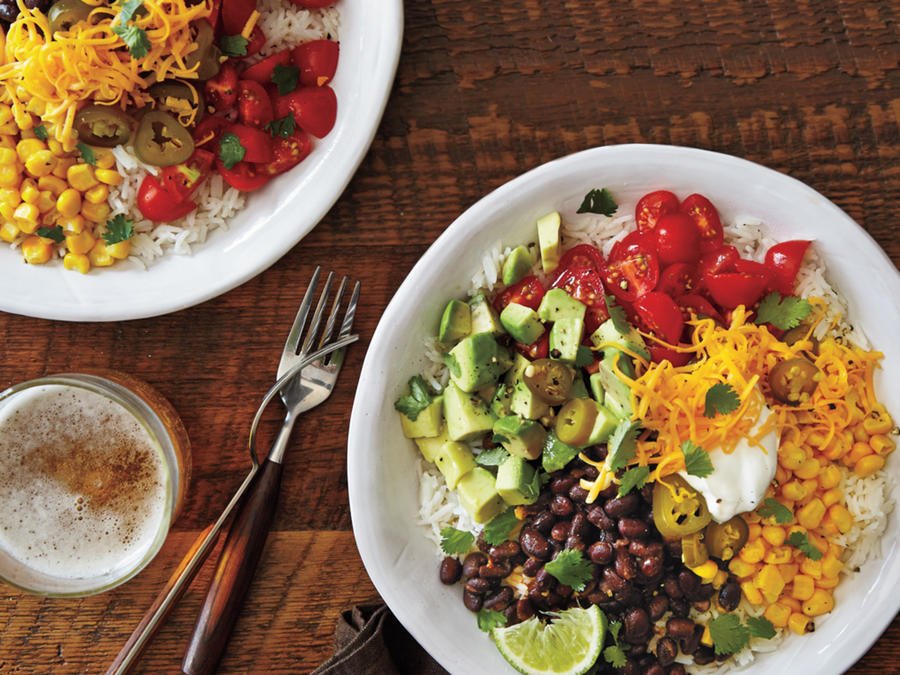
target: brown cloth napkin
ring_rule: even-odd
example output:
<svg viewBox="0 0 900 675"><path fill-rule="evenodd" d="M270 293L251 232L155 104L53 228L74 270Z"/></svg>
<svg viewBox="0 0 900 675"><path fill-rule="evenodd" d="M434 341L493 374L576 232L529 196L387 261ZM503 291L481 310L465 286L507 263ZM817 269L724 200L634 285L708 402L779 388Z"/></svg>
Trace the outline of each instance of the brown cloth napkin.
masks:
<svg viewBox="0 0 900 675"><path fill-rule="evenodd" d="M443 675L447 672L415 641L383 604L355 606L343 612L337 622L335 634L335 654L315 670L311 675Z"/></svg>

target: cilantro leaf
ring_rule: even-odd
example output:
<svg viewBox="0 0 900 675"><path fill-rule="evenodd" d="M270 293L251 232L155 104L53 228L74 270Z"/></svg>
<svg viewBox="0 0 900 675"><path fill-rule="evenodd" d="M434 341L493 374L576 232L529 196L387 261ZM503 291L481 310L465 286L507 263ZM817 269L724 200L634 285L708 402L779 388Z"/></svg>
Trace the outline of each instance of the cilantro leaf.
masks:
<svg viewBox="0 0 900 675"><path fill-rule="evenodd" d="M291 112L284 117L269 122L265 127L270 133L274 137L288 138L296 131L296 125L295 118Z"/></svg>
<svg viewBox="0 0 900 675"><path fill-rule="evenodd" d="M119 19L123 24L131 20L138 8L142 6L144 0L126 0L122 5L118 15Z"/></svg>
<svg viewBox="0 0 900 675"><path fill-rule="evenodd" d="M506 626L507 622L506 616L502 613L497 611L485 609L482 609L477 612L477 623L480 630L486 632L490 632L493 628Z"/></svg>
<svg viewBox="0 0 900 675"><path fill-rule="evenodd" d="M106 230L102 236L107 245L112 245L129 239L134 235L133 221L127 218L122 214L118 214L113 218L107 221Z"/></svg>
<svg viewBox="0 0 900 675"><path fill-rule="evenodd" d="M713 473L714 468L708 453L701 447L689 440L685 440L681 445L681 450L684 457L686 472L690 475L704 478Z"/></svg>
<svg viewBox="0 0 900 675"><path fill-rule="evenodd" d="M771 621L764 617L751 617L753 616L747 618L747 626L752 637L767 639L770 639L776 635L776 632L774 626Z"/></svg>
<svg viewBox="0 0 900 675"><path fill-rule="evenodd" d="M85 143L79 142L76 146L84 162L92 166L96 165L96 158L92 148Z"/></svg>
<svg viewBox="0 0 900 675"><path fill-rule="evenodd" d="M441 529L441 548L444 553L448 555L461 555L470 551L475 541L474 535L470 532L460 530L450 526L448 526Z"/></svg>
<svg viewBox="0 0 900 675"><path fill-rule="evenodd" d="M722 383L717 383L707 391L705 399L704 416L708 418L714 417L718 414L726 414L736 411L740 404L740 400L736 391L730 384Z"/></svg>
<svg viewBox="0 0 900 675"><path fill-rule="evenodd" d="M607 647L603 652L604 659L615 668L623 668L627 661L624 649L619 645L619 634L623 624L619 621L612 621L609 625L609 633L612 637L614 645Z"/></svg>
<svg viewBox="0 0 900 675"><path fill-rule="evenodd" d="M416 420L419 414L433 402L433 397L424 380L421 376L417 375L410 379L408 383L410 394L399 398L394 404L395 409L403 414L412 421Z"/></svg>
<svg viewBox="0 0 900 675"><path fill-rule="evenodd" d="M812 308L808 301L802 298L791 296L782 296L777 292L772 292L765 296L760 304L754 322L759 325L768 323L782 330L788 330L797 327L810 313Z"/></svg>
<svg viewBox="0 0 900 675"><path fill-rule="evenodd" d="M270 77L271 81L275 84L280 95L285 95L295 90L297 87L299 79L299 68L296 66L286 66L278 63L275 67Z"/></svg>
<svg viewBox="0 0 900 675"><path fill-rule="evenodd" d="M451 374L457 377L461 377L461 369L456 357L452 354L449 353L444 356L444 363L448 368Z"/></svg>
<svg viewBox="0 0 900 675"><path fill-rule="evenodd" d="M575 549L565 549L556 555L554 559L545 564L546 571L563 584L571 587L576 591L584 590L586 582L592 578L593 564L583 556L581 552Z"/></svg>
<svg viewBox="0 0 900 675"><path fill-rule="evenodd" d="M605 300L609 314L614 326L619 333L623 335L628 334L632 328L627 319L625 311L617 302L615 296L607 293Z"/></svg>
<svg viewBox="0 0 900 675"><path fill-rule="evenodd" d="M646 483L649 477L650 470L648 466L637 466L629 469L622 475L618 492L618 496L621 497L627 494L633 490L642 488Z"/></svg>
<svg viewBox="0 0 900 675"><path fill-rule="evenodd" d="M733 614L723 614L709 621L708 626L716 654L732 654L739 651L749 643L750 630L742 624L739 618Z"/></svg>
<svg viewBox="0 0 900 675"><path fill-rule="evenodd" d="M579 450L561 441L552 429L547 435L544 443L541 460L544 470L550 473L560 470L564 467L578 455Z"/></svg>
<svg viewBox="0 0 900 675"><path fill-rule="evenodd" d="M590 364L593 363L594 359L593 353L586 345L579 345L577 349L576 356L574 364L576 368L581 368Z"/></svg>
<svg viewBox="0 0 900 675"><path fill-rule="evenodd" d="M145 57L149 51L151 45L148 36L144 30L132 24L126 24L122 23L117 25L112 28L113 32L120 37L127 47L131 56L135 59L140 59Z"/></svg>
<svg viewBox="0 0 900 675"><path fill-rule="evenodd" d="M57 243L62 243L65 239L65 235L62 229L62 227L57 225L58 226L46 227L41 227L37 229L36 233L38 236L50 239Z"/></svg>
<svg viewBox="0 0 900 675"><path fill-rule="evenodd" d="M475 459L476 463L482 466L498 466L504 462L510 455L503 447L498 447L486 450L476 456Z"/></svg>
<svg viewBox="0 0 900 675"><path fill-rule="evenodd" d="M605 187L601 189L591 189L585 196L581 205L577 210L577 213L583 213L587 212L611 216L615 213L618 207L611 194Z"/></svg>
<svg viewBox="0 0 900 675"><path fill-rule="evenodd" d="M823 556L823 552L811 544L807 534L803 532L795 531L788 536L788 543L798 549L811 560L816 561L820 560Z"/></svg>
<svg viewBox="0 0 900 675"><path fill-rule="evenodd" d="M540 493L541 482L541 478L538 472L534 472L531 482L522 485L520 490L526 499L534 499L536 500Z"/></svg>
<svg viewBox="0 0 900 675"><path fill-rule="evenodd" d="M33 128L33 131L36 137L41 140L47 140L49 136L48 132L45 125L41 124Z"/></svg>
<svg viewBox="0 0 900 675"><path fill-rule="evenodd" d="M777 524L789 524L793 519L793 514L788 508L773 498L766 498L758 508L757 513L764 518L773 518Z"/></svg>
<svg viewBox="0 0 900 675"><path fill-rule="evenodd" d="M496 516L485 525L483 532L485 541L492 546L496 546L506 541L514 528L519 522L515 512L515 508L511 507L502 513Z"/></svg>
<svg viewBox="0 0 900 675"><path fill-rule="evenodd" d="M621 422L613 433L608 442L608 454L607 459L610 469L614 471L625 468L628 461L634 457L636 449L636 443L639 427L637 422L625 420Z"/></svg>
<svg viewBox="0 0 900 675"><path fill-rule="evenodd" d="M249 41L241 35L237 35L225 35L220 38L219 45L223 54L230 57L247 56L247 48Z"/></svg>
<svg viewBox="0 0 900 675"><path fill-rule="evenodd" d="M246 153L246 149L242 145L238 137L233 132L227 132L222 135L219 144L219 156L227 170L230 169L243 159Z"/></svg>

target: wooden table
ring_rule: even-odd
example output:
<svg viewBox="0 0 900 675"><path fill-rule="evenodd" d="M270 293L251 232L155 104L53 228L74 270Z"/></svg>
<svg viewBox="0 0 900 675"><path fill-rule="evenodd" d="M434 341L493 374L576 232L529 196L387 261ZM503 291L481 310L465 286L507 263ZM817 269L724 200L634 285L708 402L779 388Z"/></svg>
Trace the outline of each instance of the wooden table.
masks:
<svg viewBox="0 0 900 675"><path fill-rule="evenodd" d="M114 592L77 601L26 597L4 586L0 622L0 672L98 672L112 659L194 536L219 513L249 467L243 445L258 399L271 383L286 331L313 267L321 263L360 277L364 288L357 326L365 339L351 349L335 395L301 422L287 460L280 508L263 560L221 671L226 672L304 672L329 656L335 619L342 607L377 596L354 548L345 475L347 421L366 344L392 294L425 249L460 212L491 190L528 169L570 152L605 144L650 142L703 147L755 160L804 181L844 208L900 263L900 238L896 237L900 183L897 4L888 2L676 2L612 2L519 0L409 0L402 59L392 97L373 147L345 194L311 235L269 270L223 297L167 317L116 324L70 324L0 314L0 388L41 374L109 366L148 380L170 399L182 415L194 445L194 476L187 503L160 555L139 577ZM209 575L201 576L144 657L145 673L176 672ZM896 620L853 672L900 671L900 622Z"/></svg>

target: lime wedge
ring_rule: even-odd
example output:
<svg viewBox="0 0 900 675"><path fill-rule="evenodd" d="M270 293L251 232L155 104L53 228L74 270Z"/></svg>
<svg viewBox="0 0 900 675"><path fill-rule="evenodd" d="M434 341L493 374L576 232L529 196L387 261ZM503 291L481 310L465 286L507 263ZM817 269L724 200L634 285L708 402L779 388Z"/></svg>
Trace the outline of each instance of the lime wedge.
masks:
<svg viewBox="0 0 900 675"><path fill-rule="evenodd" d="M580 675L588 671L600 656L608 621L600 608L594 605L586 609L573 608L557 613L549 624L542 623L536 616L510 627L496 627L491 632L491 636L502 655L516 670L527 675L562 674Z"/></svg>

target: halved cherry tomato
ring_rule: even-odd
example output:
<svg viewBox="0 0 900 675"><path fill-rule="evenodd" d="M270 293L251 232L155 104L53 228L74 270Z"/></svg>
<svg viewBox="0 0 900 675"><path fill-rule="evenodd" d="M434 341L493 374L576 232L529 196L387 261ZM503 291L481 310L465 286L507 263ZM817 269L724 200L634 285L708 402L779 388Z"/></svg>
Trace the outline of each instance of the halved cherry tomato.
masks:
<svg viewBox="0 0 900 675"><path fill-rule="evenodd" d="M305 86L321 86L331 81L334 76L337 67L339 55L339 45L336 41L323 39L302 43L293 49L293 60L299 69L299 79L301 84Z"/></svg>
<svg viewBox="0 0 900 675"><path fill-rule="evenodd" d="M211 3L210 13L206 20L212 27L215 34L217 28L221 12L222 0L212 0Z"/></svg>
<svg viewBox="0 0 900 675"><path fill-rule="evenodd" d="M703 284L713 301L723 309L733 309L740 305L750 308L761 298L769 283L769 278L753 274L737 272L730 272L718 274L709 274L704 277Z"/></svg>
<svg viewBox="0 0 900 675"><path fill-rule="evenodd" d="M217 170L226 182L233 187L243 192L249 192L263 187L269 180L269 176L263 172L263 168L243 161L236 164L230 169L226 168L222 162L218 160L217 165Z"/></svg>
<svg viewBox="0 0 900 675"><path fill-rule="evenodd" d="M679 201L676 195L666 190L658 190L645 195L638 201L635 211L635 218L638 230L642 232L652 230L656 227L658 221L662 215L677 212L679 205Z"/></svg>
<svg viewBox="0 0 900 675"><path fill-rule="evenodd" d="M256 25L252 30L250 38L246 47L246 56L251 56L257 54L262 48L266 42L266 38L265 34L260 26Z"/></svg>
<svg viewBox="0 0 900 675"><path fill-rule="evenodd" d="M624 258L633 250L645 250L655 252L656 240L653 232L643 232L636 230L631 232L612 246L609 257L610 260Z"/></svg>
<svg viewBox="0 0 900 675"><path fill-rule="evenodd" d="M703 254L697 264L697 278L701 281L706 275L713 274L718 274L733 271L734 262L740 258L738 251L732 246L724 246Z"/></svg>
<svg viewBox="0 0 900 675"><path fill-rule="evenodd" d="M530 345L518 342L515 343L515 349L524 356L532 360L547 358L549 351L549 331L545 331L535 342Z"/></svg>
<svg viewBox="0 0 900 675"><path fill-rule="evenodd" d="M226 118L216 115L208 115L197 126L194 130L193 137L195 143L195 147L205 145L209 147L216 147L218 140L221 135L230 124Z"/></svg>
<svg viewBox="0 0 900 675"><path fill-rule="evenodd" d="M767 252L765 258L765 263L774 276L773 285L782 295L791 295L794 291L794 286L797 274L802 264L803 258L811 242L807 240L790 240L772 246Z"/></svg>
<svg viewBox="0 0 900 675"><path fill-rule="evenodd" d="M692 292L696 285L696 271L694 267L686 263L675 263L668 266L661 272L657 290L673 297L677 297Z"/></svg>
<svg viewBox="0 0 900 675"><path fill-rule="evenodd" d="M218 112L227 111L234 107L238 96L238 74L235 65L227 60L221 67L218 74L206 82L204 91L206 103Z"/></svg>
<svg viewBox="0 0 900 675"><path fill-rule="evenodd" d="M680 352L675 350L650 341L648 347L652 361L658 363L664 360L671 362L673 366L678 367L685 365L691 360L691 353L687 352Z"/></svg>
<svg viewBox="0 0 900 675"><path fill-rule="evenodd" d="M175 198L180 201L186 200L197 190L209 173L215 160L214 154L199 147L185 163L166 167L160 172L159 181L161 186Z"/></svg>
<svg viewBox="0 0 900 675"><path fill-rule="evenodd" d="M292 56L292 50L287 49L271 55L250 66L241 74L241 78L245 80L251 80L264 85L271 84L271 78L277 65L286 66L290 63Z"/></svg>
<svg viewBox="0 0 900 675"><path fill-rule="evenodd" d="M261 129L274 120L273 109L269 95L260 83L252 80L241 80L238 84L238 99L237 104L240 121L244 124Z"/></svg>
<svg viewBox="0 0 900 675"><path fill-rule="evenodd" d="M257 9L257 4L256 0L222 0L221 15L223 31L224 35L239 35L243 30L253 11Z"/></svg>
<svg viewBox="0 0 900 675"><path fill-rule="evenodd" d="M593 267L570 266L563 269L557 276L551 285L552 288L561 288L574 298L587 306L585 317L585 334L589 335L610 316L606 305L603 282L601 272ZM577 254L570 259L578 261L589 261L590 257L583 259ZM593 246L585 245L589 249L596 251Z"/></svg>
<svg viewBox="0 0 900 675"><path fill-rule="evenodd" d="M531 275L525 277L515 284L505 289L496 296L493 302L495 309L500 313L509 303L516 303L537 310L545 293L545 289L540 281L536 276Z"/></svg>
<svg viewBox="0 0 900 675"><path fill-rule="evenodd" d="M766 265L750 260L739 258L733 262L733 271L762 277L766 279L766 292L773 289L774 276L771 271Z"/></svg>
<svg viewBox="0 0 900 675"><path fill-rule="evenodd" d="M297 129L289 138L278 137L274 139L272 148L274 158L266 167L266 171L271 177L280 174L292 168L308 156L312 148L312 144L307 134L302 129Z"/></svg>
<svg viewBox="0 0 900 675"><path fill-rule="evenodd" d="M698 317L708 317L714 319L718 324L723 324L724 320L720 312L705 298L699 294L691 293L675 297L676 303L682 311L684 320L687 321L691 319L693 314Z"/></svg>
<svg viewBox="0 0 900 675"><path fill-rule="evenodd" d="M302 87L286 95L275 97L275 116L280 119L289 114L293 114L296 124L315 137L322 138L333 128L336 119L337 109L337 98L329 85L318 87Z"/></svg>
<svg viewBox="0 0 900 675"><path fill-rule="evenodd" d="M689 216L694 223L700 234L700 246L703 253L722 247L724 235L718 212L710 200L702 195L694 193L685 198L680 205L679 210Z"/></svg>
<svg viewBox="0 0 900 675"><path fill-rule="evenodd" d="M679 342L684 324L681 309L671 297L663 293L657 292L650 292L640 297L634 304L641 324L645 328L670 344Z"/></svg>
<svg viewBox="0 0 900 675"><path fill-rule="evenodd" d="M255 128L240 124L232 124L227 128L227 132L232 133L237 137L241 145L245 151L243 162L257 163L266 164L272 161L272 137L267 133Z"/></svg>
<svg viewBox="0 0 900 675"><path fill-rule="evenodd" d="M181 201L173 197L171 193L165 189L156 177L152 175L146 175L138 189L136 204L143 216L155 222L171 222L186 215L198 207L190 199Z"/></svg>
<svg viewBox="0 0 900 675"><path fill-rule="evenodd" d="M631 302L655 288L659 277L659 265L655 254L637 244L628 247L627 251L619 257L613 257L607 264L605 272L605 286L618 298L627 302Z"/></svg>
<svg viewBox="0 0 900 675"><path fill-rule="evenodd" d="M591 268L597 270L602 270L605 264L602 253L595 246L588 244L579 244L566 251L560 260L558 267L562 270L572 267L587 268Z"/></svg>
<svg viewBox="0 0 900 675"><path fill-rule="evenodd" d="M700 235L691 218L682 213L668 213L661 215L654 230L656 237L656 249L661 265L668 265L674 263L694 263L700 258Z"/></svg>

